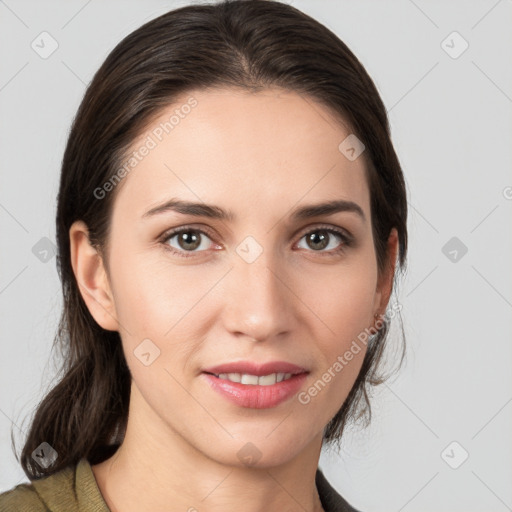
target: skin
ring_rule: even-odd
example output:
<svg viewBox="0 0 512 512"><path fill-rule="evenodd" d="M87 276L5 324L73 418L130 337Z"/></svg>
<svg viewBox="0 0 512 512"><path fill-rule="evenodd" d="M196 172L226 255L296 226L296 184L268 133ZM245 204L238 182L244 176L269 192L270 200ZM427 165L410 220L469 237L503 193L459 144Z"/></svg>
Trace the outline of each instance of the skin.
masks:
<svg viewBox="0 0 512 512"><path fill-rule="evenodd" d="M361 332L375 324L374 314L383 314L391 292L397 249L396 229L391 232L388 244L390 262L385 273L378 275L371 225L369 192L362 157L350 162L337 147L351 133L326 107L293 92L270 88L254 93L237 90L219 89L188 92L181 102L167 107L132 146L136 149L153 129L193 94L199 104L121 181L114 204L108 250L108 267L88 241L87 227L79 220L70 229L73 268L84 299L94 319L105 329L119 331L132 379L128 426L123 444L111 458L92 468L105 502L113 512L165 511L322 511L314 480L322 444L323 429L342 405L354 383L366 352L365 347L305 406L294 397L270 409L239 408L211 389L200 372L206 367L230 361L250 359L259 362L285 359L310 370L301 391L307 390L346 351ZM144 219L142 214L171 197L217 205L236 214L234 221L195 217L170 211ZM359 204L367 220L349 211L292 222L290 215L295 207L341 198ZM167 230L181 226L209 230L206 235L194 232L202 244L191 251L178 235L164 242L159 237ZM307 241L306 233L313 230L321 235L326 227L341 228L351 233L355 241L350 247L334 234L327 234L329 244L324 249ZM149 339L160 349L160 355L146 367L133 352L144 339ZM246 237L251 235L264 251L250 264L235 251ZM254 466L245 465L236 454L249 441L262 453ZM185 258L166 250L165 245L190 256ZM332 252L343 245L342 253Z"/></svg>

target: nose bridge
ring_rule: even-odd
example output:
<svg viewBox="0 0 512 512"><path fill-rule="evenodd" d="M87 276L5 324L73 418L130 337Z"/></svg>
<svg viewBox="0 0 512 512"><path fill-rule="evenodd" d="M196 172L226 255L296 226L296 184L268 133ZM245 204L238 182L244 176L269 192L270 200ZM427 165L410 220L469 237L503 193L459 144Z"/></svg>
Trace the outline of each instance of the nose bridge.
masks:
<svg viewBox="0 0 512 512"><path fill-rule="evenodd" d="M242 332L258 340L267 338L287 329L286 323L289 319L289 292L281 281L285 281L285 276L280 276L282 266L271 247L265 247L253 237L249 236L238 245L233 256L233 268L230 274L226 298L229 303L227 323L228 328L234 332ZM272 238L268 236L267 241Z"/></svg>

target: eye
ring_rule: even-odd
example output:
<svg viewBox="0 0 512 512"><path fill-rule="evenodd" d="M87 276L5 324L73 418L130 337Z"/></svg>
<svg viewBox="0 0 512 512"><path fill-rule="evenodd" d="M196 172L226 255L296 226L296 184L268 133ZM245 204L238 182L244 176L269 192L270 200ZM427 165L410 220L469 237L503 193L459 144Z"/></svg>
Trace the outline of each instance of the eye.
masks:
<svg viewBox="0 0 512 512"><path fill-rule="evenodd" d="M184 226L165 233L162 237L161 242L167 250L181 257L192 257L196 253L204 252L208 250L210 244L205 239L212 241L209 233L201 229L195 228L188 226ZM330 226L318 226L302 235L300 240L305 239L309 249L327 256L337 255L352 245L352 237L340 229L334 228ZM338 238L338 245L333 239Z"/></svg>
<svg viewBox="0 0 512 512"><path fill-rule="evenodd" d="M208 249L208 243L204 243L204 239L205 237L209 239L208 233L200 229L188 227L183 227L169 232L164 235L161 241L171 252L183 257L189 257L193 255L193 253L202 252ZM190 256L185 253L192 253Z"/></svg>
<svg viewBox="0 0 512 512"><path fill-rule="evenodd" d="M327 253L327 255L335 255L345 250L345 248L351 245L352 240L344 231L331 227L318 226L304 234L301 239L301 240L305 238L307 244L314 252ZM333 241L333 234L341 242L336 245L335 241Z"/></svg>

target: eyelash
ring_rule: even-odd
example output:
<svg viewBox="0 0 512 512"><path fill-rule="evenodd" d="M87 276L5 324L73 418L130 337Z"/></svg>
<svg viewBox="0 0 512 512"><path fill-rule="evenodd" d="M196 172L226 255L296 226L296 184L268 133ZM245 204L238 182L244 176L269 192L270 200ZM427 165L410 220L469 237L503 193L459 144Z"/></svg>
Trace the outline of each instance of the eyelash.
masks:
<svg viewBox="0 0 512 512"><path fill-rule="evenodd" d="M311 251L328 256L336 256L344 252L347 248L352 246L353 242L353 238L341 230L330 226L319 225L301 235L299 241L303 239L306 236L319 231L327 232L339 236L341 240L341 245L336 249L327 252L325 251ZM199 233L211 238L212 236L208 231L190 226L184 226L164 233L160 239L160 241L166 250L168 250L172 253L185 258L192 257L197 253L204 252L206 251L189 251L177 250L169 245L168 242L171 238L184 232L194 232Z"/></svg>

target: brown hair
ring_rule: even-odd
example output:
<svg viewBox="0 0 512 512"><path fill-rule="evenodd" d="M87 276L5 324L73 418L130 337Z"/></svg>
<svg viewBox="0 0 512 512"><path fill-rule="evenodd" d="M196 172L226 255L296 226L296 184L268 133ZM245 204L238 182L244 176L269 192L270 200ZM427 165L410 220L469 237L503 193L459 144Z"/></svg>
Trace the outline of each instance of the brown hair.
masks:
<svg viewBox="0 0 512 512"><path fill-rule="evenodd" d="M216 4L192 5L173 10L145 24L124 38L110 53L89 84L72 125L62 163L56 220L58 250L57 265L63 291L63 309L53 348L58 348L63 361L56 384L38 405L21 454L21 467L31 480L52 474L85 458L94 465L110 457L122 442L126 426L130 395L131 376L125 360L119 333L104 330L95 322L82 298L71 267L69 229L74 221L83 220L89 228L90 240L102 253L108 240L109 223L116 194L112 192L99 200L93 192L107 182L120 167L128 148L151 118L187 91L223 86L257 90L267 87L279 87L305 95L329 107L365 145L364 157L371 200L372 225L379 273L389 264L386 244L391 228L396 227L399 238L399 265L404 269L407 249L407 205L404 178L391 141L386 109L373 82L357 58L337 36L320 23L292 6L271 0L227 0ZM384 381L377 371L388 332L387 321L376 335L371 337L361 370L346 401L324 430L324 443L339 441L347 421L371 416L367 387ZM46 469L35 463L31 453L45 441L59 454L57 460Z"/></svg>

